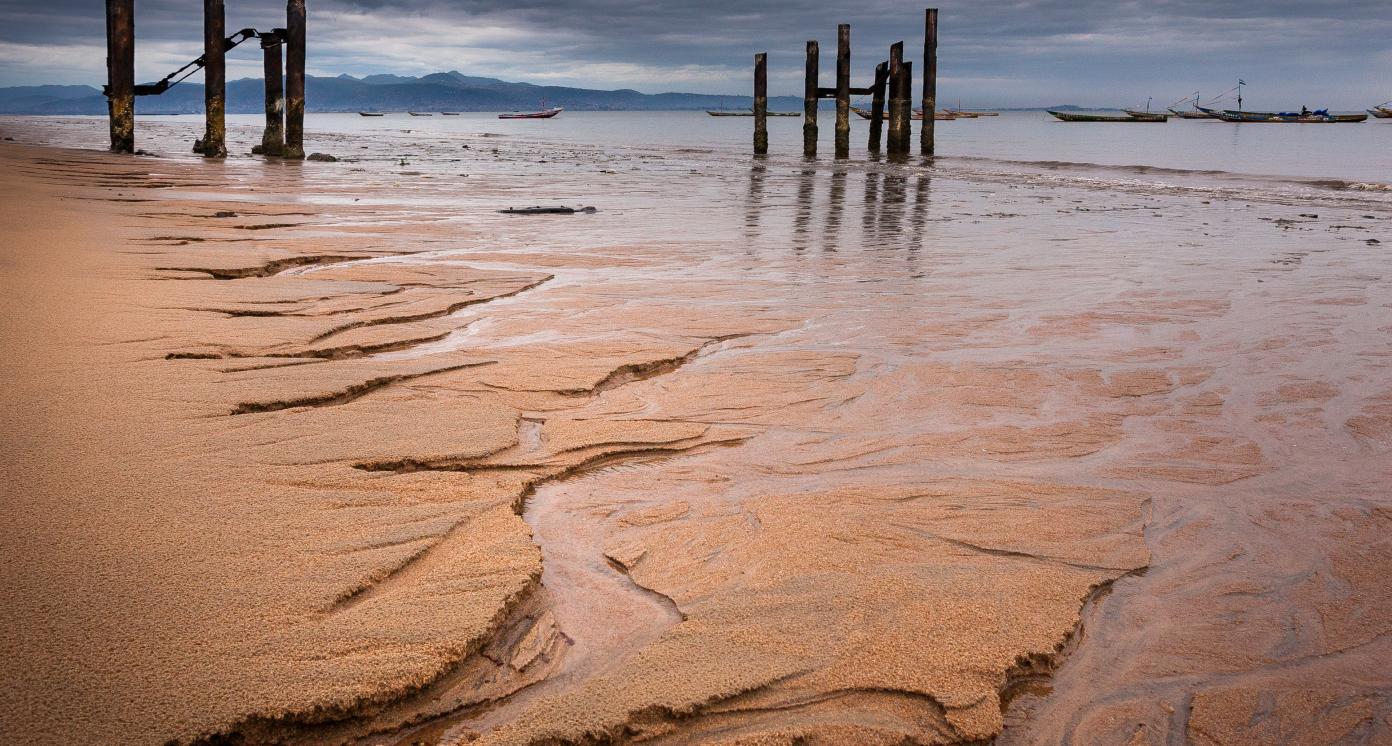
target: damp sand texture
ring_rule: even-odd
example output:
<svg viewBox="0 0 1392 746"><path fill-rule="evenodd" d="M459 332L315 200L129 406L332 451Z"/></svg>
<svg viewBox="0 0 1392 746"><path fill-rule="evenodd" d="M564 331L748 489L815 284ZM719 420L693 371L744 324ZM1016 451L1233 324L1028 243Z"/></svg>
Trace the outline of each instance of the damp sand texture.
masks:
<svg viewBox="0 0 1392 746"><path fill-rule="evenodd" d="M5 578L0 603L4 740L31 743L553 743L557 742L1140 743L1382 742L1389 738L1389 660L1392 442L1392 293L1384 276L1390 209L1346 196L1298 200L1068 184L1002 184L991 175L891 166L765 162L738 172L700 159L598 189L601 211L555 227L482 209L515 201L508 155L525 160L527 143L503 143L471 177L462 208L439 179L322 165L255 171L4 143L3 200ZM677 177L688 190L663 209L662 185ZM411 198L383 199L384 187L405 181Z"/></svg>

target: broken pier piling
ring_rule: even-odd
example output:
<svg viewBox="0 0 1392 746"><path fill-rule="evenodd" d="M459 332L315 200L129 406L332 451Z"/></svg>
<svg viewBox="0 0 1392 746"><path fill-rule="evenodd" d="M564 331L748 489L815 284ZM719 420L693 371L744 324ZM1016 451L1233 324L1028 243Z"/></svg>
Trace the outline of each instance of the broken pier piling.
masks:
<svg viewBox="0 0 1392 746"><path fill-rule="evenodd" d="M872 152L880 151L885 124L889 130L884 142L889 155L908 155L912 145L913 95L913 63L903 59L903 41L891 46L890 60L876 64L872 83L866 87L852 86L850 24L838 24L837 36L836 78L834 87L820 87L820 54L818 40L807 40L804 90L803 155L815 158L818 145L818 107L821 99L832 98L835 102L835 158L849 158L851 96L872 96L867 147ZM920 151L926 156L934 153L938 30L938 11L934 8L925 9L922 105L922 125L920 131ZM767 102L767 54L759 53L755 61L755 154L768 153L768 139L765 119ZM762 100L764 108L762 116L759 107Z"/></svg>
<svg viewBox="0 0 1392 746"><path fill-rule="evenodd" d="M247 27L230 36L226 36L224 0L203 0L204 28L202 55L153 84L134 84L134 0L106 0L107 81L103 91L108 100L111 151L134 153L135 97L145 95L160 95L201 69L205 74L205 130L195 149L209 158L226 156L226 53L250 38L260 38L264 58L266 121L260 152L292 158L303 158L303 125L305 102L305 0L287 0L287 27L263 33ZM282 85L282 49L285 58Z"/></svg>

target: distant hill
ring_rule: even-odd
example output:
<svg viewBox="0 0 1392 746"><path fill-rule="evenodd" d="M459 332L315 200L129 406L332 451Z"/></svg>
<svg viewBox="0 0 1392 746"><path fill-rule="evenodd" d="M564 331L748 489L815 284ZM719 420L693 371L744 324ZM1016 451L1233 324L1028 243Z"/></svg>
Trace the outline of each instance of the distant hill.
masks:
<svg viewBox="0 0 1392 746"><path fill-rule="evenodd" d="M381 74L357 78L345 74L335 77L306 77L306 101L308 112L390 111L504 111L537 109L543 104L575 110L691 110L725 108L736 109L752 107L752 97L678 93L644 94L630 89L602 90L511 82L491 78L473 77L453 71L414 77ZM105 114L107 104L99 89L89 86L27 86L0 89L0 114ZM203 85L183 83L158 96L144 96L137 98L136 112L151 114L201 113L203 109ZM261 78L246 78L227 83L227 106L229 113L258 113L263 111L264 84ZM770 110L801 111L802 100L794 97L771 97Z"/></svg>

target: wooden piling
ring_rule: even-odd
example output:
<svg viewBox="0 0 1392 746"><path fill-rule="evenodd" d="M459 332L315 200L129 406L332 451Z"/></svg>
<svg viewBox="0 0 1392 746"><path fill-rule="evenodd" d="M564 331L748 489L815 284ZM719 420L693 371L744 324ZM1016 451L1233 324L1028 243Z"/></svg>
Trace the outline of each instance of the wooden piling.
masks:
<svg viewBox="0 0 1392 746"><path fill-rule="evenodd" d="M303 129L305 102L305 63L306 17L305 0L287 0L286 48L285 53L286 80L285 87L285 141L283 157L293 159L303 159L305 155L303 144Z"/></svg>
<svg viewBox="0 0 1392 746"><path fill-rule="evenodd" d="M265 88L265 110L266 120L262 143L262 153L267 156L277 157L282 155L284 147L284 124L285 102L283 82L281 29L261 35L261 46L264 58L263 69Z"/></svg>
<svg viewBox="0 0 1392 746"><path fill-rule="evenodd" d="M819 80L819 42L810 39L806 46L806 63L804 101L803 140L803 152L805 157L815 157L817 150L818 128L817 118L820 95L818 86Z"/></svg>
<svg viewBox="0 0 1392 746"><path fill-rule="evenodd" d="M869 136L868 137L868 149L873 152L878 152L881 147L882 134L884 123L885 103L889 64L887 61L878 64L875 69L875 77L873 87Z"/></svg>
<svg viewBox="0 0 1392 746"><path fill-rule="evenodd" d="M108 53L107 57L108 75L107 91L109 112L110 148L113 152L134 153L134 0L106 0Z"/></svg>
<svg viewBox="0 0 1392 746"><path fill-rule="evenodd" d="M898 154L907 150L911 113L911 103L906 97L902 87L903 75L903 42L897 42L891 46L888 73L889 106L887 149L889 154Z"/></svg>
<svg viewBox="0 0 1392 746"><path fill-rule="evenodd" d="M754 154L761 155L768 153L767 112L767 53L755 54L753 111L754 115Z"/></svg>
<svg viewBox="0 0 1392 746"><path fill-rule="evenodd" d="M924 74L922 100L924 116L920 132L920 144L921 154L932 156L935 150L935 122L938 30L938 8L925 9Z"/></svg>
<svg viewBox="0 0 1392 746"><path fill-rule="evenodd" d="M226 86L225 65L226 39L223 0L204 0L204 22L205 130L202 152L205 157L225 157L227 153L225 145L225 92Z"/></svg>
<svg viewBox="0 0 1392 746"><path fill-rule="evenodd" d="M836 106L835 137L835 158L848 158L850 147L849 135L850 131L850 24L839 24L838 29L838 41L835 96Z"/></svg>
<svg viewBox="0 0 1392 746"><path fill-rule="evenodd" d="M912 140L913 88L913 62L904 60L901 65L899 98L903 99L905 111L903 133L899 148L895 153L896 155L905 156L910 152Z"/></svg>

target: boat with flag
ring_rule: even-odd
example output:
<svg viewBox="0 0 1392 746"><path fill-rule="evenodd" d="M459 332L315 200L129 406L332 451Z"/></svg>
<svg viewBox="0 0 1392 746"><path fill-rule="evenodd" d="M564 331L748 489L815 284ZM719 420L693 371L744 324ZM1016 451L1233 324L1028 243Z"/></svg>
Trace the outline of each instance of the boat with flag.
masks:
<svg viewBox="0 0 1392 746"><path fill-rule="evenodd" d="M1336 113L1323 109L1311 111L1306 109L1299 112L1257 112L1238 110L1221 110L1203 109L1214 117L1223 121L1237 123L1293 123L1304 124L1353 123L1364 122L1369 118L1369 114L1364 112L1352 112Z"/></svg>

